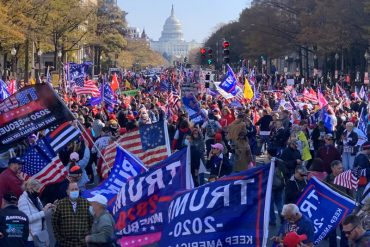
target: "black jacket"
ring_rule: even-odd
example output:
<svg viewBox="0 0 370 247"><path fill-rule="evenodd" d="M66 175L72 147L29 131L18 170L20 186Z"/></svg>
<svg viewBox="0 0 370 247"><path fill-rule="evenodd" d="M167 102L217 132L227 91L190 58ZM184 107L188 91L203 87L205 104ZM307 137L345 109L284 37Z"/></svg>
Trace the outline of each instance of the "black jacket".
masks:
<svg viewBox="0 0 370 247"><path fill-rule="evenodd" d="M287 181L286 185L286 189L285 193L286 195L285 200L285 204L294 203L296 203L299 198L302 194L302 192L306 186L307 185L307 181L306 180L300 181L295 178L294 175Z"/></svg>
<svg viewBox="0 0 370 247"><path fill-rule="evenodd" d="M14 205L9 205L0 211L0 232L5 236L0 239L0 247L22 247L26 246L27 239L29 234L29 221L27 216L22 212Z"/></svg>
<svg viewBox="0 0 370 247"><path fill-rule="evenodd" d="M301 160L301 156L300 152L296 149L290 148L292 147L287 147L282 153L281 157L280 158L284 161L286 166L285 173L285 178L288 179L293 175L296 167L298 165L297 160L297 159Z"/></svg>

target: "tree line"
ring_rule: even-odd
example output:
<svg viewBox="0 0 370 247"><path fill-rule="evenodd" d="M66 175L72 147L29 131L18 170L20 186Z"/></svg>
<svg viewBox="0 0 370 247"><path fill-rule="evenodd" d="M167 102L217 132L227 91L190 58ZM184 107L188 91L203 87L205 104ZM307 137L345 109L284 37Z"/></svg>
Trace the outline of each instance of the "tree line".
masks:
<svg viewBox="0 0 370 247"><path fill-rule="evenodd" d="M138 51L134 49L127 49L130 45L130 41L126 36L126 30L127 26L126 17L127 13L115 5L110 4L103 0L99 0L97 5L92 4L87 0L0 0L0 53L3 54L5 63L10 58L12 49L16 51L14 58L15 63L24 70L24 77L28 81L28 72L31 70L30 65L33 50L37 55L37 51L48 52L53 52L54 65L58 65L58 58L62 61L66 61L66 56L71 56L83 46L87 55L86 59L93 61L97 69L102 64L108 66L129 66L128 62L121 59L123 55L128 56L134 56ZM150 61L146 60L138 61L144 64L162 64L163 60L159 54L155 54L145 45L136 45L141 52L147 54Z"/></svg>
<svg viewBox="0 0 370 247"><path fill-rule="evenodd" d="M370 0L255 0L250 7L245 8L241 13L238 19L219 28L205 41L205 46L217 50L221 49L222 40L228 40L230 44L230 58L234 63L246 58L254 60L273 58L282 58L293 53L299 54L300 67L306 58L313 56L318 59L320 64L328 69L332 67L334 61L340 57L339 62L343 69L342 73L348 73L365 67L366 62L364 56L369 44L370 10Z"/></svg>

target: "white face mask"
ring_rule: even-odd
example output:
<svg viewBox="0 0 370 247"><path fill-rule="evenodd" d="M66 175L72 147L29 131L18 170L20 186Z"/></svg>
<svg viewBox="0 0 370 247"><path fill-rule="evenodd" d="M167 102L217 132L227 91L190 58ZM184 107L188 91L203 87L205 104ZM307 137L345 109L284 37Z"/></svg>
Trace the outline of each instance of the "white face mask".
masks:
<svg viewBox="0 0 370 247"><path fill-rule="evenodd" d="M92 216L96 215L95 214L95 212L92 206L89 206L89 211Z"/></svg>

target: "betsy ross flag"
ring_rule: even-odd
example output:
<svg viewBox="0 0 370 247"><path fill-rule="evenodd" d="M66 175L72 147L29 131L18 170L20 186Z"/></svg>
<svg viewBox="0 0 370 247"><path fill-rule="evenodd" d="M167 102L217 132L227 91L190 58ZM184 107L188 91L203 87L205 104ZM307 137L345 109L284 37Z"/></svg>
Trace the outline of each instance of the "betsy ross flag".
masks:
<svg viewBox="0 0 370 247"><path fill-rule="evenodd" d="M53 150L57 153L65 146L69 143L77 139L80 135L80 130L77 128L71 125L69 122L65 122L53 131L46 137L48 142Z"/></svg>
<svg viewBox="0 0 370 247"><path fill-rule="evenodd" d="M41 183L43 187L49 184L57 183L63 180L67 176L67 171L63 164L52 148L45 139L40 139L36 144L31 146L26 152L22 159L24 160L24 164L22 167L22 172L21 174L25 180L32 178L37 180Z"/></svg>
<svg viewBox="0 0 370 247"><path fill-rule="evenodd" d="M91 80L87 80L85 81L79 84L79 85L74 88L75 91L77 95L86 94L90 94L95 97L100 95L100 91L98 87L96 86L95 81Z"/></svg>
<svg viewBox="0 0 370 247"><path fill-rule="evenodd" d="M126 133L115 142L109 145L104 149L102 151L102 157L99 161L99 166L101 171L101 175L104 179L107 177L110 170L113 166L116 155L116 147L118 145L131 153L141 160L146 166L151 166L165 159L171 154L167 126L166 122L160 121L152 124L141 125L137 130Z"/></svg>
<svg viewBox="0 0 370 247"><path fill-rule="evenodd" d="M357 190L358 186L358 179L352 171L353 170L349 170L342 172L342 173L335 177L334 182L335 185L338 185L349 189L353 189Z"/></svg>

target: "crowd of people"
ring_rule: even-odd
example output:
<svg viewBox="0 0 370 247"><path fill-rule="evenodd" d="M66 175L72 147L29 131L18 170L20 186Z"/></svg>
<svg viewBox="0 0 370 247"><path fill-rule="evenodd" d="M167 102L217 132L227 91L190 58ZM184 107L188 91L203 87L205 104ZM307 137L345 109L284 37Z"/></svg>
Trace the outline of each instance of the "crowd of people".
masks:
<svg viewBox="0 0 370 247"><path fill-rule="evenodd" d="M326 107L331 128L328 128L327 119L312 120L311 116L319 109L315 102L303 101L301 109L287 109L279 103L286 95L281 92L260 92L260 98L251 102L241 102L236 108L220 96L212 96L206 93L195 94L203 118L202 122L193 123L188 112L182 107L175 111L168 109L168 92L159 91L154 94L152 89L143 83L139 87L136 76L126 78L132 88L139 88L136 96L119 95L117 104L109 108L103 105L91 106L86 95L66 94L60 93L76 119L73 123L82 130L81 138L71 143L59 152L59 156L68 171L67 177L60 183L49 185L42 189L38 180L29 179L25 183L19 175L23 162L20 158L26 149L44 135L44 131L30 135L28 139L17 144L10 152L15 154L2 169L0 176L0 196L3 208L0 212L0 246L47 246L51 244L62 247L91 246L111 246L114 242L114 220L106 209L107 199L101 194L87 200L80 197L82 191L97 184L102 178L98 162L104 148L126 133L135 130L140 126L166 120L172 152L190 146L191 158L191 171L195 186L214 181L223 176L246 170L258 165L267 164L274 158L276 166L272 188L270 222L271 227L280 226L279 236L272 238L286 246L313 246L313 237L314 227L312 221L303 215L295 204L309 180L314 176L328 184L344 195L357 201L361 207L369 205L370 153L370 141L359 143L359 135L355 130L362 114L368 115L369 108L367 102L356 97L349 99L338 97L327 89L325 96L329 103ZM340 230L341 239L340 246L349 246L349 239L356 246L370 246L369 211L367 207L359 213L348 216L342 223ZM359 189L356 191L334 184L334 178L346 170L357 171L359 179ZM337 232L333 231L328 238L330 247L337 246ZM181 91L180 82L174 81L174 85ZM370 127L364 135L370 140ZM10 225L15 232L9 230Z"/></svg>

